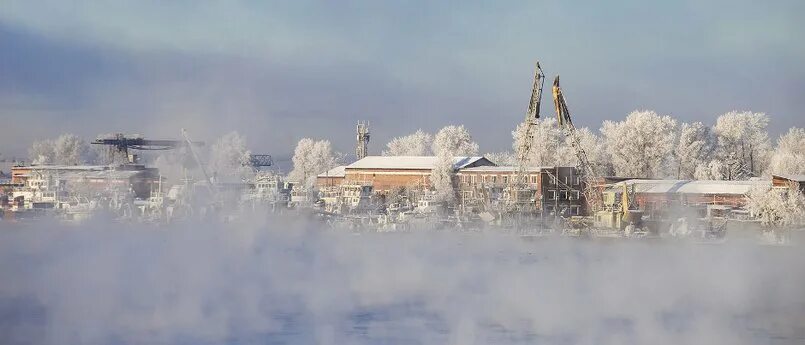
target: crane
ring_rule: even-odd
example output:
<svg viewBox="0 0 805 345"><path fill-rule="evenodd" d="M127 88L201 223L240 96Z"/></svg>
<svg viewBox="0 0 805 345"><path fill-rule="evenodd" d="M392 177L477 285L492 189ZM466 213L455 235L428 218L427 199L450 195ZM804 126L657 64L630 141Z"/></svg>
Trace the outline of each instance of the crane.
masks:
<svg viewBox="0 0 805 345"><path fill-rule="evenodd" d="M578 162L577 169L581 175L581 181L583 184L583 193L587 202L593 212L603 203L601 194L596 192L594 187L600 180L593 166L590 162L586 153L581 145L580 139L572 122L569 110L566 101L559 83L559 76L557 75L553 83L552 90L558 125L563 131L566 136L570 138L571 145L574 150Z"/></svg>
<svg viewBox="0 0 805 345"><path fill-rule="evenodd" d="M534 193L527 188L527 172L529 157L533 140L533 130L536 123L540 116L540 110L541 100L544 82L544 75L538 60L535 69L534 78L531 95L523 124L525 126L526 140L522 141L517 148L517 153L518 167L517 174L513 189L514 195L510 197L517 206L526 206L524 204L530 205ZM525 193L527 197L524 201L520 193Z"/></svg>
<svg viewBox="0 0 805 345"><path fill-rule="evenodd" d="M91 144L110 146L118 152L124 155L133 163L135 162L129 157L129 149L138 150L167 150L174 149L188 145L193 146L203 146L205 142L187 142L183 140L158 140L146 139L138 135L128 135L121 133L117 133L109 135L100 136L94 140Z"/></svg>

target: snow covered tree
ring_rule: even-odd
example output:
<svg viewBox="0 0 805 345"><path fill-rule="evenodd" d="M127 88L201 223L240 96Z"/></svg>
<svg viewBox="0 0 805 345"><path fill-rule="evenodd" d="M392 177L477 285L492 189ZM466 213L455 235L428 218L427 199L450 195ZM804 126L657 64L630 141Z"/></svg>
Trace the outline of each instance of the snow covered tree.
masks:
<svg viewBox="0 0 805 345"><path fill-rule="evenodd" d="M478 154L478 144L473 141L468 131L462 126L455 126L451 125L443 128L434 136L433 149L438 158L437 163L431 173L430 180L435 191L437 200L441 201L452 202L455 198L455 191L453 187L454 167L454 156L470 156Z"/></svg>
<svg viewBox="0 0 805 345"><path fill-rule="evenodd" d="M714 129L718 142L717 156L724 162L728 169L727 179L731 180L747 178L760 175L766 168L770 155L771 146L767 131L769 118L765 113L742 112L733 111L722 115L718 118Z"/></svg>
<svg viewBox="0 0 805 345"><path fill-rule="evenodd" d="M523 146L527 140L531 140L530 150L526 162L523 162L528 166L552 166L557 165L560 155L559 148L563 142L563 135L557 124L557 120L552 117L537 121L532 128L531 138L529 138L526 132L527 127L525 123L520 123L512 133L513 139L513 148L516 154Z"/></svg>
<svg viewBox="0 0 805 345"><path fill-rule="evenodd" d="M431 147L433 140L431 135L420 129L410 135L394 138L386 145L387 149L382 152L382 155L387 156L426 156L431 154Z"/></svg>
<svg viewBox="0 0 805 345"><path fill-rule="evenodd" d="M73 134L66 133L55 139L47 140L35 141L29 151L29 156L32 164L47 164L74 165L94 163L95 159L95 153L83 139Z"/></svg>
<svg viewBox="0 0 805 345"><path fill-rule="evenodd" d="M239 176L249 170L246 167L249 162L251 152L247 148L245 138L238 133L233 131L217 139L210 147L210 154L209 165L211 173L219 178Z"/></svg>
<svg viewBox="0 0 805 345"><path fill-rule="evenodd" d="M53 141L49 140L43 140L39 141L35 141L32 146L29 150L29 159L32 164L36 165L53 164L55 159L55 147Z"/></svg>
<svg viewBox="0 0 805 345"><path fill-rule="evenodd" d="M292 160L294 166L288 177L289 180L304 184L305 187L312 188L315 184L317 175L336 166L336 158L329 141L325 140L316 141L309 138L303 138L297 143Z"/></svg>
<svg viewBox="0 0 805 345"><path fill-rule="evenodd" d="M463 125L460 126L450 125L441 129L434 137L432 148L433 153L437 155L441 155L441 153L450 153L450 156L472 156L477 154L479 149L478 144L472 141L472 137Z"/></svg>
<svg viewBox="0 0 805 345"><path fill-rule="evenodd" d="M720 160L715 159L710 161L706 163L701 163L696 167L694 171L693 178L699 180L726 180L728 173L728 167Z"/></svg>
<svg viewBox="0 0 805 345"><path fill-rule="evenodd" d="M777 142L777 146L772 155L769 170L769 174L805 174L805 129L799 128L790 128L788 132L780 137Z"/></svg>
<svg viewBox="0 0 805 345"><path fill-rule="evenodd" d="M610 157L603 140L598 136L587 128L577 128L575 132L579 139L580 145L586 154L591 165L598 176L605 176L613 174L613 169ZM561 145L558 150L556 161L556 165L571 166L578 166L578 158L572 145L570 137L565 137Z"/></svg>
<svg viewBox="0 0 805 345"><path fill-rule="evenodd" d="M662 116L652 111L634 111L628 115L624 121L617 122L605 121L601 130L606 142L607 149L611 156L615 173L620 176L653 178L654 177L663 177L668 170L676 141L676 121L669 116Z"/></svg>
<svg viewBox="0 0 805 345"><path fill-rule="evenodd" d="M715 140L709 128L700 122L695 122L691 123L684 123L680 126L679 137L674 154L676 168L675 175L677 179L690 179L694 178L697 168L701 166L707 165L711 158L714 148Z"/></svg>
<svg viewBox="0 0 805 345"><path fill-rule="evenodd" d="M758 187L751 190L747 196L748 203L747 206L751 213L760 220L764 226L773 227L792 227L805 225L805 197L799 189L797 184L793 184L786 188L780 188Z"/></svg>
<svg viewBox="0 0 805 345"><path fill-rule="evenodd" d="M492 162L500 166L517 166L517 159L516 155L512 152L508 151L504 151L500 152L492 152L482 155Z"/></svg>

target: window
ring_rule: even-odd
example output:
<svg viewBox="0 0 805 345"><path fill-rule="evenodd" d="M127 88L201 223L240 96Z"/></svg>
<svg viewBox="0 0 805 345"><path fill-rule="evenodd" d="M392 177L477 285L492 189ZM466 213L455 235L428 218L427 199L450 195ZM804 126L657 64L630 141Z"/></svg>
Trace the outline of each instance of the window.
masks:
<svg viewBox="0 0 805 345"><path fill-rule="evenodd" d="M508 183L508 176L504 176L502 177L502 181L505 185L505 183Z"/></svg>
<svg viewBox="0 0 805 345"><path fill-rule="evenodd" d="M567 200L568 198L568 191L566 190L561 190L559 195L559 199L562 200Z"/></svg>
<svg viewBox="0 0 805 345"><path fill-rule="evenodd" d="M575 205L570 207L570 214L573 215L579 215L580 213L580 207Z"/></svg>
<svg viewBox="0 0 805 345"><path fill-rule="evenodd" d="M491 181L492 183L496 183L497 181L497 177L496 175L492 175L491 177Z"/></svg>
<svg viewBox="0 0 805 345"><path fill-rule="evenodd" d="M578 176L574 176L573 179L573 184L574 186L578 186L580 183L580 178Z"/></svg>
<svg viewBox="0 0 805 345"><path fill-rule="evenodd" d="M554 207L551 205L547 205L545 208L545 213L549 214L553 214L554 212Z"/></svg>
<svg viewBox="0 0 805 345"><path fill-rule="evenodd" d="M538 179L538 176L536 175L531 175L531 183L533 184L537 184L538 182L537 183Z"/></svg>
<svg viewBox="0 0 805 345"><path fill-rule="evenodd" d="M579 200L580 198L580 194L578 190L572 190L570 193L570 200Z"/></svg>
<svg viewBox="0 0 805 345"><path fill-rule="evenodd" d="M547 190L548 200L555 200L556 198L556 191L554 190Z"/></svg>
<svg viewBox="0 0 805 345"><path fill-rule="evenodd" d="M476 182L476 177L477 176L473 175L471 177L471 183L475 184Z"/></svg>

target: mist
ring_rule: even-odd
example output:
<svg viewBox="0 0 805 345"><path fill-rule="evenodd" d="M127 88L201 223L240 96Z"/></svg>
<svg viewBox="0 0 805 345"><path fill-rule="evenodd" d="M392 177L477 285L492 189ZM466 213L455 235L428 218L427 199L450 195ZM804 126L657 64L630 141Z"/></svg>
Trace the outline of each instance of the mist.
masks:
<svg viewBox="0 0 805 345"><path fill-rule="evenodd" d="M700 245L684 242L615 241L611 242L559 238L530 241L504 234L452 232L372 233L341 233L315 221L273 215L252 217L232 223L192 222L164 226L112 223L99 217L77 226L46 221L0 230L0 336L3 344L455 344L802 344L805 340L805 255L800 246L763 246L731 242L721 245Z"/></svg>

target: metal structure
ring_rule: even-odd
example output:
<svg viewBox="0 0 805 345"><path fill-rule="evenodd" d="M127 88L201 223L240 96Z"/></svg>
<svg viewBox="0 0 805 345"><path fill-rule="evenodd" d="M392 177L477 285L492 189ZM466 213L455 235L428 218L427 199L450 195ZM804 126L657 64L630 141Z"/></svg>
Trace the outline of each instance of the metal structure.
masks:
<svg viewBox="0 0 805 345"><path fill-rule="evenodd" d="M107 145L128 156L128 150L164 150L175 149L186 145L199 146L203 146L204 142L190 142L182 140L158 140L146 139L138 135L126 135L122 133L116 133L110 136L96 138L92 143L98 145Z"/></svg>
<svg viewBox="0 0 805 345"><path fill-rule="evenodd" d="M356 129L357 134L356 137L357 141L356 152L356 156L357 160L364 158L368 155L368 145L370 138L369 126L368 122L358 122Z"/></svg>
<svg viewBox="0 0 805 345"><path fill-rule="evenodd" d="M590 207L592 212L596 211L602 203L601 197L601 193L597 192L595 187L600 181L599 175L597 175L593 166L590 162L586 153L581 145L580 139L572 122L569 110L566 101L559 83L559 76L557 75L554 81L552 90L558 123L565 135L571 139L571 145L574 151L578 161L577 169L580 175L585 199Z"/></svg>
<svg viewBox="0 0 805 345"><path fill-rule="evenodd" d="M273 165L272 156L267 154L250 154L248 161L244 165L256 168L261 167L268 167Z"/></svg>
<svg viewBox="0 0 805 345"><path fill-rule="evenodd" d="M532 92L524 121L526 138L517 149L518 168L514 183L509 189L509 194L510 204L512 204L521 211L524 209L534 205L535 191L528 188L527 173L529 157L534 137L533 130L537 120L540 118L540 110L541 100L544 82L544 74L538 61L536 63Z"/></svg>

